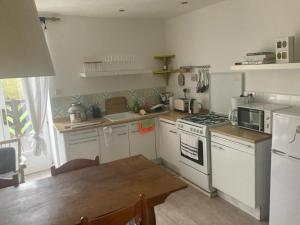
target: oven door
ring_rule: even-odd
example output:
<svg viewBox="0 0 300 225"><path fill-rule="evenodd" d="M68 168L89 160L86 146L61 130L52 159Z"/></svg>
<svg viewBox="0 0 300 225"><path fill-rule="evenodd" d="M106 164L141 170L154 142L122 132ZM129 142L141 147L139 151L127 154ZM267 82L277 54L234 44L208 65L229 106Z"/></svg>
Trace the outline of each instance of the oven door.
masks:
<svg viewBox="0 0 300 225"><path fill-rule="evenodd" d="M238 110L238 126L249 129L261 132L264 132L264 111L260 110L245 108L239 107Z"/></svg>
<svg viewBox="0 0 300 225"><path fill-rule="evenodd" d="M184 132L181 131L180 136L180 161L185 164L192 167L197 170L203 173L208 174L207 153L207 138L205 137L195 135L190 133Z"/></svg>

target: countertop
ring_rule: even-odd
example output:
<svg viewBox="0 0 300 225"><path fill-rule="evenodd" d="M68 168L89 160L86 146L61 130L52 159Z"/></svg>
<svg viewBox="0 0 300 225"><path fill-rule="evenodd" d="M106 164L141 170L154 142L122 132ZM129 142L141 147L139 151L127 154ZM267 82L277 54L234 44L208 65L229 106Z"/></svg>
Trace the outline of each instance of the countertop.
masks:
<svg viewBox="0 0 300 225"><path fill-rule="evenodd" d="M213 132L242 140L243 141L254 143L254 144L272 138L272 135L258 132L249 130L228 124L223 126L214 128L210 128L210 131Z"/></svg>
<svg viewBox="0 0 300 225"><path fill-rule="evenodd" d="M84 122L77 124L71 124L68 118L65 118L54 121L54 126L57 130L58 132L63 133L78 131L86 129L101 127L109 126L127 123L141 120L159 117L160 118L174 122L176 122L176 120L188 115L190 115L188 113L184 113L175 111L170 111L166 110L166 111L155 113L150 113L143 116L141 116L129 119L113 122L109 120L104 118L94 119L90 119L85 122ZM206 110L201 110L200 113L202 114L206 114L209 112Z"/></svg>

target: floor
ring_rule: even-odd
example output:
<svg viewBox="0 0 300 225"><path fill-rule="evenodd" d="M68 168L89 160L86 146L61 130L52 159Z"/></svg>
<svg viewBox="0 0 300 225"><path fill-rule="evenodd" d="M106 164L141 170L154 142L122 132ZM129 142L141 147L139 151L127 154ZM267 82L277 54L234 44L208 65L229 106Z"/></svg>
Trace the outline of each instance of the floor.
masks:
<svg viewBox="0 0 300 225"><path fill-rule="evenodd" d="M155 207L157 221L157 225L267 225L267 222L260 222L218 197L210 198L198 190L190 186L189 187L181 191L175 193L169 196L164 204ZM48 170L26 176L26 181L29 182L45 178L51 176L50 170Z"/></svg>
<svg viewBox="0 0 300 225"><path fill-rule="evenodd" d="M165 203L156 207L155 208L156 215L157 221L157 225L267 225L267 222L260 222L218 197L212 198L208 197L198 190L190 186L187 189L180 191L169 196Z"/></svg>

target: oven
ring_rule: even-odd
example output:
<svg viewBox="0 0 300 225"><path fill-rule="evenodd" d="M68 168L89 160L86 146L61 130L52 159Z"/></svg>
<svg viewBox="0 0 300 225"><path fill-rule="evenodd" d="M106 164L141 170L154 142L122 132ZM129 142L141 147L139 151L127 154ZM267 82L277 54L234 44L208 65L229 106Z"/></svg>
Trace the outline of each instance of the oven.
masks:
<svg viewBox="0 0 300 225"><path fill-rule="evenodd" d="M208 148L207 138L203 136L198 135L183 131L180 131L180 161L185 164L205 174L208 174L208 153L207 146Z"/></svg>
<svg viewBox="0 0 300 225"><path fill-rule="evenodd" d="M238 126L240 127L249 129L261 132L264 132L265 112L262 110L247 108L242 107L238 107Z"/></svg>

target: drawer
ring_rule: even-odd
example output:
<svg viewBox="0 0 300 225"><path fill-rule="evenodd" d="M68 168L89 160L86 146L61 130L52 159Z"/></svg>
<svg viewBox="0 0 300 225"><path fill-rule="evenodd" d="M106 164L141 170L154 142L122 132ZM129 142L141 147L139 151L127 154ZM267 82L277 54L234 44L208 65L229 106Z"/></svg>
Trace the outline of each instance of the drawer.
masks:
<svg viewBox="0 0 300 225"><path fill-rule="evenodd" d="M99 134L97 129L87 129L89 130L85 130L72 132L65 134L65 138L67 142L71 142L75 141L75 142L88 139L93 139L98 138Z"/></svg>
<svg viewBox="0 0 300 225"><path fill-rule="evenodd" d="M250 154L254 155L255 153L255 144L253 143L246 142L241 140L229 137L225 135L217 134L212 132L211 137L212 144L215 143L222 145Z"/></svg>

